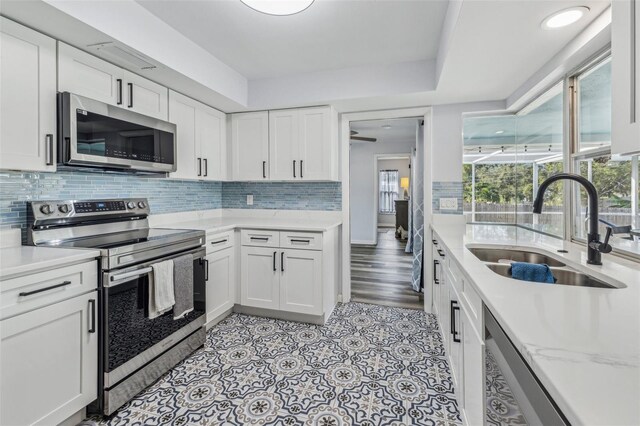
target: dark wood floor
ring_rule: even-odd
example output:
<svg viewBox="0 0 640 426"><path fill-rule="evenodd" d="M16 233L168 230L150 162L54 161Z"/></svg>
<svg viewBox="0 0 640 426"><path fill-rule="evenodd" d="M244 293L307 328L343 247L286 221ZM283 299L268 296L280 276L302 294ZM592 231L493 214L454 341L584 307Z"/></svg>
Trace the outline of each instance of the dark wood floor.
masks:
<svg viewBox="0 0 640 426"><path fill-rule="evenodd" d="M402 241L395 239L393 228L378 228L378 246L351 245L351 301L369 303L388 306L418 309L423 309L423 303L421 295L413 291L411 286L412 260L412 255L405 252L406 240Z"/></svg>

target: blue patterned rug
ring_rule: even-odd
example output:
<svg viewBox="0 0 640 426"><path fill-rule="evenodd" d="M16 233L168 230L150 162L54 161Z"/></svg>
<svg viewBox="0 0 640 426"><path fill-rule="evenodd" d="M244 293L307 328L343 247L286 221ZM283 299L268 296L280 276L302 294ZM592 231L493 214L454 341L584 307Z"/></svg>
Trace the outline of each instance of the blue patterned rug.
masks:
<svg viewBox="0 0 640 426"><path fill-rule="evenodd" d="M325 426L356 425L460 425L461 418L453 390L451 378L435 316L420 311L357 303L339 304L326 326L320 326L234 314L209 331L205 348L196 352L119 410L109 419L90 419L106 425L313 425Z"/></svg>

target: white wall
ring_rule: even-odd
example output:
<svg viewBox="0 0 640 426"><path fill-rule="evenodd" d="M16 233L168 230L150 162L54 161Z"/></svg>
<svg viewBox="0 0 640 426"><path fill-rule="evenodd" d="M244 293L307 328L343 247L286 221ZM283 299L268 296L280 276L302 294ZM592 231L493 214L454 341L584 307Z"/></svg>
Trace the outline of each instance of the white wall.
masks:
<svg viewBox="0 0 640 426"><path fill-rule="evenodd" d="M388 141L380 140L375 143L360 142L351 144L350 159L350 202L351 224L351 243L374 244L376 239L375 228L376 213L375 209L376 175L374 155L379 154L410 154L416 143L414 139L402 141Z"/></svg>
<svg viewBox="0 0 640 426"><path fill-rule="evenodd" d="M400 179L404 177L410 177L410 159L378 159L378 171L383 170L399 170L399 179L398 184L400 183ZM378 226L388 226L395 227L395 214L378 214ZM398 198L402 200L404 190L398 186ZM374 201L374 209L376 207ZM411 189L409 188L409 194ZM410 183L411 185L411 178Z"/></svg>

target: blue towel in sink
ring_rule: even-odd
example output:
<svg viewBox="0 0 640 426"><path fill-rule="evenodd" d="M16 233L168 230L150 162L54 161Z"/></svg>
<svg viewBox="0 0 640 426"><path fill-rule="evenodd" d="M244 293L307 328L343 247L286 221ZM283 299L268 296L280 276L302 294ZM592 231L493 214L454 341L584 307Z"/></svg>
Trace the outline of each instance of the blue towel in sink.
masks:
<svg viewBox="0 0 640 426"><path fill-rule="evenodd" d="M511 262L511 274L514 279L537 282L544 283L555 283L556 281L551 270L547 264L537 264L522 262Z"/></svg>

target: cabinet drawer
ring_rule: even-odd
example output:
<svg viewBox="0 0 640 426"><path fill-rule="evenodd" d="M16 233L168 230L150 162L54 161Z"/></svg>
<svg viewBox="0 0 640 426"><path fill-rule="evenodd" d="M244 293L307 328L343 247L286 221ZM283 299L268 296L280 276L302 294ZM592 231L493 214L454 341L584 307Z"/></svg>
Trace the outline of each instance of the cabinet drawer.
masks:
<svg viewBox="0 0 640 426"><path fill-rule="evenodd" d="M216 252L233 246L234 242L234 230L229 231L220 233L212 233L206 235L206 250L207 254Z"/></svg>
<svg viewBox="0 0 640 426"><path fill-rule="evenodd" d="M241 244L244 246L279 247L279 237L280 233L278 231L260 230L241 230Z"/></svg>
<svg viewBox="0 0 640 426"><path fill-rule="evenodd" d="M303 249L312 250L322 250L322 233L312 232L299 232L287 231L280 233L280 247L285 248Z"/></svg>
<svg viewBox="0 0 640 426"><path fill-rule="evenodd" d="M460 294L463 290L463 276L455 262L448 258L448 269L450 277L450 281L456 290Z"/></svg>
<svg viewBox="0 0 640 426"><path fill-rule="evenodd" d="M97 289L97 261L92 261L66 267L19 277L0 282L0 319L11 317L34 309L42 307Z"/></svg>

